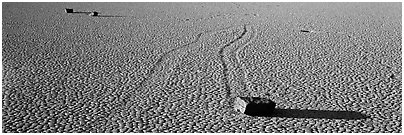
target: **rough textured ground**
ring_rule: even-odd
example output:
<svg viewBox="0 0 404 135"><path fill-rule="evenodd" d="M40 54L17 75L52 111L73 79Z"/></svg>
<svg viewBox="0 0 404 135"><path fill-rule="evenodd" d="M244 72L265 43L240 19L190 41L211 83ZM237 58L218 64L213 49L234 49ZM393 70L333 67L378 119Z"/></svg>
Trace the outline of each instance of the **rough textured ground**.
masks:
<svg viewBox="0 0 404 135"><path fill-rule="evenodd" d="M2 132L402 132L401 43L401 3L2 3ZM235 96L256 96L269 98L277 103L275 114L265 117L252 117L237 113L232 108L232 103ZM100 11L100 17L92 17L82 13L67 14L63 11L66 6L79 12Z"/></svg>

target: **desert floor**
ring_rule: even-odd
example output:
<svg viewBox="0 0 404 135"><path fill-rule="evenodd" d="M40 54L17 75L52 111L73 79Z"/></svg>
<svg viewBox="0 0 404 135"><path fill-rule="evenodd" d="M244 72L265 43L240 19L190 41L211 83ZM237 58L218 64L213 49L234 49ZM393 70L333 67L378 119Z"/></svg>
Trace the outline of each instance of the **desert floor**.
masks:
<svg viewBox="0 0 404 135"><path fill-rule="evenodd" d="M2 3L2 132L214 132L378 132L402 132L401 40L401 3ZM244 96L269 98L275 102L277 108L273 114L266 116L250 116L237 112L233 108L233 101L236 96ZM100 12L98 17L86 15L91 11ZM66 7L74 9L75 13L65 13Z"/></svg>

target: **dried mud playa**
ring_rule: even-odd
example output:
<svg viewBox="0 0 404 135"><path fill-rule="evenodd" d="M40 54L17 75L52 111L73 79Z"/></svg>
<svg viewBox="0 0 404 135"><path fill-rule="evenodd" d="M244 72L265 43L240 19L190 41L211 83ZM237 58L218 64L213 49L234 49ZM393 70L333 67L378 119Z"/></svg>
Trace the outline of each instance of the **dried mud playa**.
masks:
<svg viewBox="0 0 404 135"><path fill-rule="evenodd" d="M305 132L402 132L401 53L401 3L2 3L2 132L214 132L280 132L284 133ZM235 96L255 96L269 98L277 103L275 113L269 116L253 117L235 112L231 107ZM77 12L68 14L63 11L67 6ZM97 11L100 16L89 16L84 13Z"/></svg>

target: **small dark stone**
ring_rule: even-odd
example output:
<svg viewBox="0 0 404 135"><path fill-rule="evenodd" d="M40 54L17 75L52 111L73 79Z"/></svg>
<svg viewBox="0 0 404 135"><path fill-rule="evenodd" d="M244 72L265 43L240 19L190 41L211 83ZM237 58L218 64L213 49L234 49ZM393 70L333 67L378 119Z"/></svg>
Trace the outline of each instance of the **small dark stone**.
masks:
<svg viewBox="0 0 404 135"><path fill-rule="evenodd" d="M185 19L185 21L189 21L191 19L186 18L188 19Z"/></svg>
<svg viewBox="0 0 404 135"><path fill-rule="evenodd" d="M275 103L269 99L257 97L237 97L235 100L234 108L235 110L250 116L270 116L273 111L274 111L276 104L277 103Z"/></svg>
<svg viewBox="0 0 404 135"><path fill-rule="evenodd" d="M91 16L98 16L98 12L92 12L88 15Z"/></svg>
<svg viewBox="0 0 404 135"><path fill-rule="evenodd" d="M73 9L66 8L65 11L67 13L73 13Z"/></svg>
<svg viewBox="0 0 404 135"><path fill-rule="evenodd" d="M300 30L300 32L307 32L307 33L311 31L305 30Z"/></svg>

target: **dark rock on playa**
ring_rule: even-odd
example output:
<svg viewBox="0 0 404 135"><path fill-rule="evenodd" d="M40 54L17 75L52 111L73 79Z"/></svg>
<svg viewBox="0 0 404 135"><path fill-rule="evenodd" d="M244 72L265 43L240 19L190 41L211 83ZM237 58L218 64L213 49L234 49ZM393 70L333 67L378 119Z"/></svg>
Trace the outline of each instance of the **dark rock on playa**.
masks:
<svg viewBox="0 0 404 135"><path fill-rule="evenodd" d="M66 8L65 11L67 13L73 13L73 9Z"/></svg>
<svg viewBox="0 0 404 135"><path fill-rule="evenodd" d="M98 12L92 12L88 15L91 16L98 16Z"/></svg>
<svg viewBox="0 0 404 135"><path fill-rule="evenodd" d="M243 113L247 115L254 116L269 116L274 111L276 104L277 103L275 103L269 99L257 97L237 97L235 100L234 109L239 112Z"/></svg>
<svg viewBox="0 0 404 135"><path fill-rule="evenodd" d="M300 30L300 32L310 33L309 32L311 31L305 30Z"/></svg>

